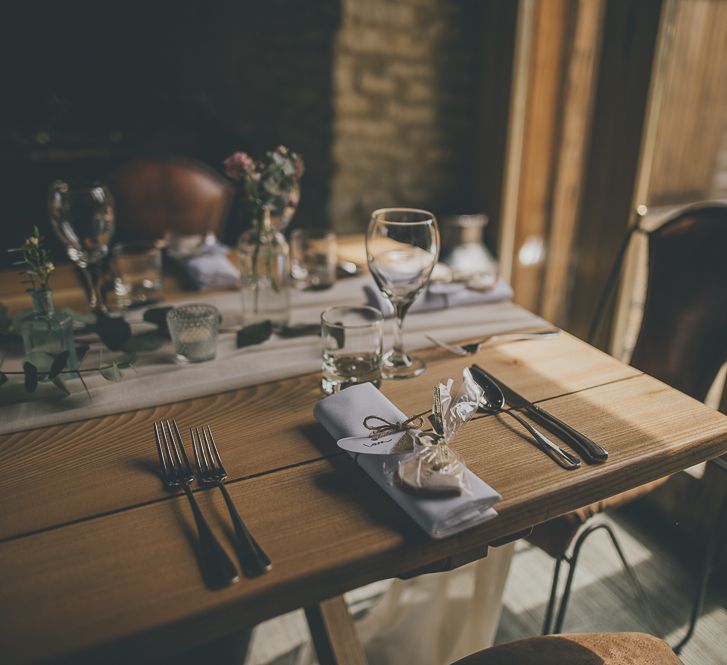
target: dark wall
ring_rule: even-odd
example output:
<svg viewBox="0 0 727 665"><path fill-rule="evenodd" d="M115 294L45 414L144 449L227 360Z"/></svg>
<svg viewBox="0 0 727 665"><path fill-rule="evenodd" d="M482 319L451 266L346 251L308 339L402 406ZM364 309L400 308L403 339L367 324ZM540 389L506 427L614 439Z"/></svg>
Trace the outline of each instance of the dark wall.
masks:
<svg viewBox="0 0 727 665"><path fill-rule="evenodd" d="M53 178L101 177L132 155L154 153L174 153L195 157L220 170L223 157L238 148L258 154L283 142L303 154L308 165L297 223L319 222L326 209L331 168L333 39L341 19L338 0L242 2L215 0L188 0L153 2L134 0L121 3L85 2L23 2L4 7L0 37L0 75L4 100L0 110L0 196L3 202L2 247L16 245L34 223L50 232L45 211L45 191Z"/></svg>

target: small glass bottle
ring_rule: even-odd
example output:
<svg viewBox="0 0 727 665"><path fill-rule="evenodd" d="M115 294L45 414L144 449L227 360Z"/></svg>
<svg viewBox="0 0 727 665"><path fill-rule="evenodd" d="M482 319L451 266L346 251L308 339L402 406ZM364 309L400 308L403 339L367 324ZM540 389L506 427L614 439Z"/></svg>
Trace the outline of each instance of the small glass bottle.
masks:
<svg viewBox="0 0 727 665"><path fill-rule="evenodd" d="M270 210L263 208L262 218L256 227L245 232L239 237L238 246L240 265L243 326L270 319L274 329L279 330L289 324L290 310L289 279L290 268L289 247L283 235L275 231L271 223Z"/></svg>
<svg viewBox="0 0 727 665"><path fill-rule="evenodd" d="M72 370L77 369L79 365L75 349L72 318L67 314L56 312L54 306L52 289L30 289L33 306L33 311L21 320L20 327L26 355L35 352L45 352L55 356L64 351L69 351L69 358L66 368Z"/></svg>

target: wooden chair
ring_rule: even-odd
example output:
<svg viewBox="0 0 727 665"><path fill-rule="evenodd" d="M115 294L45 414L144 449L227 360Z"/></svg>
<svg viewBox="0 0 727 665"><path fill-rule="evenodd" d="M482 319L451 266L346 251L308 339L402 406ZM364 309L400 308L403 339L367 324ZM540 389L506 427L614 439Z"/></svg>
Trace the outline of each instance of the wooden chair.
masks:
<svg viewBox="0 0 727 665"><path fill-rule="evenodd" d="M727 357L727 262L724 257L727 240L727 205L708 203L682 209L656 229L648 232L649 261L647 291L641 327L631 360L633 366L702 401ZM667 480L662 479L556 518L535 528L528 540L552 556L556 561L543 629L544 634L561 632L580 550L587 538L599 529L608 533L636 593L648 613L643 592L609 525L604 522L586 524L597 514L631 502L645 495ZM633 232L648 233L639 227L638 217L625 241L597 309L603 311L610 291L615 285L629 239ZM715 526L715 537L711 538L696 604L701 605L720 527ZM568 576L554 620L559 573L564 562L569 566ZM693 613L688 634L676 648L681 649L691 635L699 612L697 608Z"/></svg>
<svg viewBox="0 0 727 665"><path fill-rule="evenodd" d="M163 157L144 157L132 159L121 166L108 177L107 184L115 199L117 229L114 240L155 240L161 238L169 231L182 235L214 233L219 237L229 212L233 197L233 187L224 177L205 165L190 159L167 156Z"/></svg>
<svg viewBox="0 0 727 665"><path fill-rule="evenodd" d="M537 637L520 640L492 647L457 661L454 665L679 665L683 662L676 656L665 642L653 636L641 633L586 633L582 634Z"/></svg>

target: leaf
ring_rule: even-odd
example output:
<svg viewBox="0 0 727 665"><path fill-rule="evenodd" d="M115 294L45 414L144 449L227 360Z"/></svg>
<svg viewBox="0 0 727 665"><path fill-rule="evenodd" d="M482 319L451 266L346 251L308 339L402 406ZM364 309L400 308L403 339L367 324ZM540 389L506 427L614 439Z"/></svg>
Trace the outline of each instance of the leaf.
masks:
<svg viewBox="0 0 727 665"><path fill-rule="evenodd" d="M321 329L321 325L317 322L312 324L298 324L290 326L285 326L278 331L278 335L284 339L313 335L320 335Z"/></svg>
<svg viewBox="0 0 727 665"><path fill-rule="evenodd" d="M23 365L24 378L25 388L27 392L32 393L36 390L38 383L38 370L36 366L30 362L26 361Z"/></svg>
<svg viewBox="0 0 727 665"><path fill-rule="evenodd" d="M8 378L6 374L2 372L0 372L0 387L8 381Z"/></svg>
<svg viewBox="0 0 727 665"><path fill-rule="evenodd" d="M237 348L241 348L246 346L258 344L263 342L270 338L272 334L272 324L270 320L266 320L261 322L243 327L237 333Z"/></svg>
<svg viewBox="0 0 727 665"><path fill-rule="evenodd" d="M128 323L121 317L114 317L101 313L97 313L96 331L104 345L111 350L122 350L131 337L131 329Z"/></svg>
<svg viewBox="0 0 727 665"><path fill-rule="evenodd" d="M65 307L58 310L59 312L70 316L73 321L79 323L86 325L91 325L96 323L96 314L90 311L82 312L69 308Z"/></svg>
<svg viewBox="0 0 727 665"><path fill-rule="evenodd" d="M165 343L166 339L159 331L155 330L137 334L132 336L123 347L123 350L129 352L136 352L153 351L158 349Z"/></svg>
<svg viewBox="0 0 727 665"><path fill-rule="evenodd" d="M111 382L117 382L121 381L123 376L116 362L112 362L111 366L104 368L100 370L101 375L107 380Z"/></svg>
<svg viewBox="0 0 727 665"><path fill-rule="evenodd" d="M53 360L51 364L48 376L49 380L54 380L66 367L70 354L67 349L56 356Z"/></svg>
<svg viewBox="0 0 727 665"><path fill-rule="evenodd" d="M61 390L66 396L70 395L70 391L69 391L63 378L59 375L52 378L52 383Z"/></svg>
<svg viewBox="0 0 727 665"><path fill-rule="evenodd" d="M137 358L135 353L126 353L116 358L113 362L120 368L126 367L130 367L136 362Z"/></svg>
<svg viewBox="0 0 727 665"><path fill-rule="evenodd" d="M155 324L158 328L158 333L169 339L170 337L166 317L168 312L174 308L170 307L158 307L147 309L144 313L143 320L149 323Z"/></svg>
<svg viewBox="0 0 727 665"><path fill-rule="evenodd" d="M79 366L82 362L90 348L89 344L82 344L77 346L75 350Z"/></svg>
<svg viewBox="0 0 727 665"><path fill-rule="evenodd" d="M49 372L54 359L53 355L44 351L33 351L26 356L27 360L36 367L37 371L41 373Z"/></svg>

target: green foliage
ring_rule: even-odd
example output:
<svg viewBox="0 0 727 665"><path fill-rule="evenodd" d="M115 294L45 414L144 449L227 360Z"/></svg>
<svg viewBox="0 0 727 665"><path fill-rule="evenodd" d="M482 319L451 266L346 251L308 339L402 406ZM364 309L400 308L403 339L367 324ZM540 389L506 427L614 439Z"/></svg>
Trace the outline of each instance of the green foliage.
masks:
<svg viewBox="0 0 727 665"><path fill-rule="evenodd" d="M237 333L237 348L240 348L261 343L272 337L272 324L270 320L266 320L261 322L243 327Z"/></svg>
<svg viewBox="0 0 727 665"><path fill-rule="evenodd" d="M38 383L38 370L36 366L30 362L26 361L23 366L25 388L28 393L32 393L36 390Z"/></svg>
<svg viewBox="0 0 727 665"><path fill-rule="evenodd" d="M110 350L124 350L125 345L128 343L131 337L131 328L127 321L122 317L112 317L99 311L97 317L95 329L103 344Z"/></svg>
<svg viewBox="0 0 727 665"><path fill-rule="evenodd" d="M116 382L121 381L123 375L118 366L116 362L112 362L112 364L108 367L100 368L100 372L103 377L107 380L111 382Z"/></svg>
<svg viewBox="0 0 727 665"><path fill-rule="evenodd" d="M174 308L167 306L147 309L144 313L143 320L149 323L156 325L158 329L158 334L163 336L164 338L169 339L170 335L167 323L167 313Z"/></svg>

